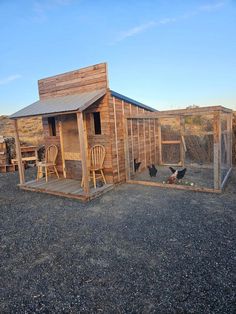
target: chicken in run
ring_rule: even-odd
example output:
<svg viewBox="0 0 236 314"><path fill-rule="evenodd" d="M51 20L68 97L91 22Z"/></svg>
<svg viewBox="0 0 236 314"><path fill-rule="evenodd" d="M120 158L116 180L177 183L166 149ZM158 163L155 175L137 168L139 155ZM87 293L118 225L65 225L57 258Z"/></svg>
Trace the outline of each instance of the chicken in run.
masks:
<svg viewBox="0 0 236 314"><path fill-rule="evenodd" d="M183 178L185 174L187 169L185 168L181 170L175 170L174 168L170 167L168 168L171 170L172 174L175 174L176 178L179 180Z"/></svg>
<svg viewBox="0 0 236 314"><path fill-rule="evenodd" d="M175 184L177 180L181 180L185 175L187 169L185 168L181 170L175 170L174 168L170 167L168 168L171 170L172 174L167 180L167 183L171 184Z"/></svg>
<svg viewBox="0 0 236 314"><path fill-rule="evenodd" d="M149 173L150 177L156 177L157 171L157 170L154 164L153 163L150 167L150 165L146 167L149 169Z"/></svg>
<svg viewBox="0 0 236 314"><path fill-rule="evenodd" d="M141 164L141 162L137 162L136 160L137 160L135 157L134 162L134 171L136 172L139 168Z"/></svg>

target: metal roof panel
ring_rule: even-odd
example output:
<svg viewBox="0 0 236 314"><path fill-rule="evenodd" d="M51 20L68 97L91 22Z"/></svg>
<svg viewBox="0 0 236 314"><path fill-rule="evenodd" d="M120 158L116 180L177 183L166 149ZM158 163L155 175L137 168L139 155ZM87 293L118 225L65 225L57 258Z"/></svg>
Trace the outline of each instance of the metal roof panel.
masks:
<svg viewBox="0 0 236 314"><path fill-rule="evenodd" d="M112 96L125 101L129 103L133 104L141 108L152 112L156 112L157 110L148 106L145 105L137 101L123 95L116 92L112 90L110 90L111 94L111 96Z"/></svg>
<svg viewBox="0 0 236 314"><path fill-rule="evenodd" d="M56 97L37 101L30 105L18 111L10 116L12 119L30 116L44 115L51 114L58 114L63 112L78 111L83 111L91 105L100 98L105 95L106 91L105 89L101 89L103 90L98 90L72 95L65 96L61 97Z"/></svg>

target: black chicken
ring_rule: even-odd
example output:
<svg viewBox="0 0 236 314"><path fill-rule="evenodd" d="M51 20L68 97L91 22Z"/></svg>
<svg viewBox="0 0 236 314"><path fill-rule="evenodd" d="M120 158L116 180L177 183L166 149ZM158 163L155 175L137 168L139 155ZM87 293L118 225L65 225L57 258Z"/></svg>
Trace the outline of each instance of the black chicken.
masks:
<svg viewBox="0 0 236 314"><path fill-rule="evenodd" d="M150 177L156 177L157 171L157 170L154 164L150 165L152 166L147 166L148 170L149 168L149 173Z"/></svg>
<svg viewBox="0 0 236 314"><path fill-rule="evenodd" d="M135 157L134 162L134 168L135 172L138 170L141 164L141 162L136 162L137 159Z"/></svg>
<svg viewBox="0 0 236 314"><path fill-rule="evenodd" d="M175 173L175 177L179 180L183 178L187 170L186 168L185 168L181 170L176 170L171 167L169 167L169 168L174 175Z"/></svg>

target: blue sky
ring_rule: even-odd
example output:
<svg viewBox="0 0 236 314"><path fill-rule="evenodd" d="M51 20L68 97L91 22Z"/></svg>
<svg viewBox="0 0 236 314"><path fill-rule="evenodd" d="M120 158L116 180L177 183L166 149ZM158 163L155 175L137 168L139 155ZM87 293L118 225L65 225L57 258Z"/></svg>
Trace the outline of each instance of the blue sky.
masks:
<svg viewBox="0 0 236 314"><path fill-rule="evenodd" d="M110 88L118 92L161 110L166 109L183 108L189 105L223 105L236 110L236 0L162 0L150 1L128 0L124 1L88 0L0 0L0 114L10 114L38 99L37 79L46 77L102 62L108 62Z"/></svg>

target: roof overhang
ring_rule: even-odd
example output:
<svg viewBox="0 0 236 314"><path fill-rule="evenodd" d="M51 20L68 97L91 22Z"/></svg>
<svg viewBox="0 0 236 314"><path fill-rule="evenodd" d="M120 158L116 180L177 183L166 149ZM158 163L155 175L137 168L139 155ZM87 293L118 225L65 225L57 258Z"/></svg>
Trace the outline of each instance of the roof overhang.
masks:
<svg viewBox="0 0 236 314"><path fill-rule="evenodd" d="M106 94L106 89L101 89L103 90L98 90L72 95L65 96L61 97L55 97L47 99L44 99L37 101L30 105L18 111L10 116L11 119L24 118L22 117L42 116L64 114L72 112L81 112L83 111Z"/></svg>

